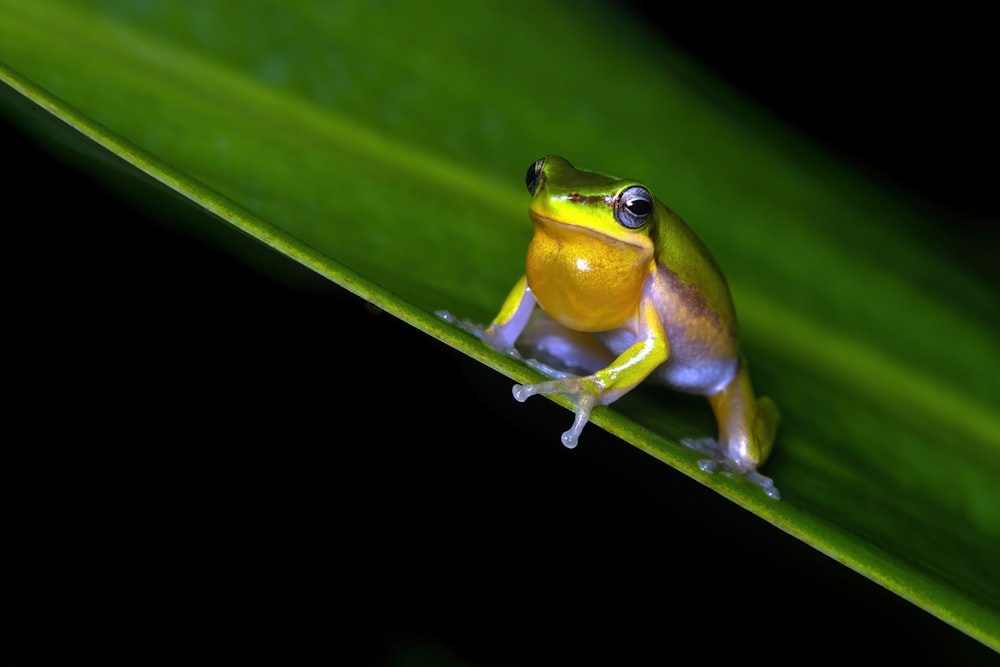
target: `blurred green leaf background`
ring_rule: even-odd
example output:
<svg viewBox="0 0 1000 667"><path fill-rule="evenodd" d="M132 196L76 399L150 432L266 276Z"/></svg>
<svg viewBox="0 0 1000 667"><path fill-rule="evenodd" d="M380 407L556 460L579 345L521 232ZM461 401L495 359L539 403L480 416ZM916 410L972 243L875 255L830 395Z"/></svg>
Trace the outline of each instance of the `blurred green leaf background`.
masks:
<svg viewBox="0 0 1000 667"><path fill-rule="evenodd" d="M717 78L679 44L709 60L739 59L738 50L706 26L667 24L664 41L639 5L324 3L151 3L123 2L0 2L0 56L6 80L189 199L174 196L7 89L2 100L22 185L8 189L11 205L32 191L9 245L25 262L16 272L19 349L31 350L37 367L21 376L22 400L62 434L51 458L28 441L3 468L31 472L15 487L45 498L24 508L25 535L57 516L60 546L84 541L139 554L126 565L146 605L181 605L184 638L205 633L217 616L271 632L279 655L286 636L338 637L325 648L333 658L387 652L401 664L421 653L475 663L543 664L558 656L668 656L672 639L728 635L733 656L754 648L785 658L836 633L846 656L874 640L890 656L906 641L921 656L980 658L998 645L998 471L995 241L986 174L963 162L989 145L973 62L932 73L933 57L859 55L857 30L827 70L782 78L799 106L812 90L822 148ZM546 403L511 405L508 381L392 318L366 312L360 301L211 218L223 218L376 304L515 378L530 374L433 321L437 307L487 321L522 268L528 226L521 178L528 162L545 153L562 153L581 166L640 178L690 222L727 268L757 386L781 404L787 420L769 468L786 498L775 505L738 481L702 475L675 439L715 428L702 402L649 389L595 418L638 450L590 426L572 454L557 443L570 415ZM739 41L762 62L787 68L811 38L805 31L774 46ZM41 610L21 621L27 632L48 618ZM837 560L890 588L886 596ZM88 174L53 174L61 160ZM334 629L330 611L357 611ZM71 565L59 579L85 587ZM917 606L976 638L967 640ZM657 463L648 452L709 487ZM915 79L925 96L904 94ZM839 624L818 620L831 609Z"/></svg>

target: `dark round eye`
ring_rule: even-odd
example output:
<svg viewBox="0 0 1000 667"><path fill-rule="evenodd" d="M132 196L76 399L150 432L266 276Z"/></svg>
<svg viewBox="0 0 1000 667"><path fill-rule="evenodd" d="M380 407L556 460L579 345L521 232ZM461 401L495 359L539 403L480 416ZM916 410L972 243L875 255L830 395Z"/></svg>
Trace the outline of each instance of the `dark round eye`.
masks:
<svg viewBox="0 0 1000 667"><path fill-rule="evenodd" d="M545 160L544 158L540 158L530 165L526 173L525 182L528 190L531 195L534 195L543 176L543 171L542 171Z"/></svg>
<svg viewBox="0 0 1000 667"><path fill-rule="evenodd" d="M646 223L653 211L653 197L647 189L641 186L631 186L619 193L615 203L615 217L617 222L628 229L638 229Z"/></svg>

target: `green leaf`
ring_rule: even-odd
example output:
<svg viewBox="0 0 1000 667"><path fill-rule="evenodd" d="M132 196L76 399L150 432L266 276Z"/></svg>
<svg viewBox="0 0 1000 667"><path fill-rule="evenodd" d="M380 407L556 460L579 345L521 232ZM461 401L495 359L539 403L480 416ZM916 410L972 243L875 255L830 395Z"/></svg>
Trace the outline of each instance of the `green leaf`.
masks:
<svg viewBox="0 0 1000 667"><path fill-rule="evenodd" d="M102 146L225 221L406 322L517 381L533 380L534 372L492 351L433 316L439 308L487 322L523 269L523 252L530 236L520 175L535 157L556 152L585 168L641 178L693 226L724 267L736 302L756 388L777 400L785 419L767 472L784 495L774 503L746 480L702 473L679 439L713 432L711 417L701 405L651 387L594 412L593 422L984 643L1000 651L1000 417L994 292L931 234L936 221L912 202L890 196L801 141L707 75L696 64L602 7L511 2L499 7L460 2L428 21L421 3L257 3L252 14L237 3L74 2L0 0L0 81ZM559 57L538 57L540 52L574 55L573 71L614 87L582 83ZM621 90L644 90L644 104L621 104ZM621 134L632 131L643 150L622 150ZM607 43L607 32L630 34L628 42Z"/></svg>

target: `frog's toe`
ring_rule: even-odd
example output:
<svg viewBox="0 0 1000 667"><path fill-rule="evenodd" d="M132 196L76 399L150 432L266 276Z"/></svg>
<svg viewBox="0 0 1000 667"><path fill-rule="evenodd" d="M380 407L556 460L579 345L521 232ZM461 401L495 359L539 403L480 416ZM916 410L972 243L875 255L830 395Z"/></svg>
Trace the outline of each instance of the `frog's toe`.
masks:
<svg viewBox="0 0 1000 667"><path fill-rule="evenodd" d="M446 310L438 310L434 312L439 318L448 323L453 325L483 341L502 354L522 361L523 359L519 351L512 345L507 345L499 344L495 337L490 333L490 327L486 327L467 319L459 318Z"/></svg>
<svg viewBox="0 0 1000 667"><path fill-rule="evenodd" d="M699 438L685 438L680 440L681 444L693 450L711 457L716 458L720 458L720 448L718 443L714 438L708 437L703 437ZM702 462L698 462L700 467Z"/></svg>
<svg viewBox="0 0 1000 667"><path fill-rule="evenodd" d="M722 466L723 460L716 458L709 459L700 459L697 463L700 470L709 474L712 474L718 471Z"/></svg>
<svg viewBox="0 0 1000 667"><path fill-rule="evenodd" d="M775 486L773 480L769 477L763 475L754 470L752 470L745 473L747 478L761 487L766 495L778 501L781 497L780 491Z"/></svg>
<svg viewBox="0 0 1000 667"><path fill-rule="evenodd" d="M524 384L515 384L512 388L512 394L516 401L523 403L532 396L537 395L542 395L554 393L546 390L547 381L542 383Z"/></svg>
<svg viewBox="0 0 1000 667"><path fill-rule="evenodd" d="M721 470L746 477L750 481L759 486L767 496L777 500L781 498L780 491L776 488L772 479L758 472L754 469L747 469L741 468L728 459L719 457L698 460L698 465L699 469L706 473L711 474Z"/></svg>
<svg viewBox="0 0 1000 667"><path fill-rule="evenodd" d="M570 429L562 434L561 440L565 447L572 449L576 447L580 433L588 421L590 413L597 401L597 397L591 394L582 394L578 399L576 403L575 417L574 422Z"/></svg>
<svg viewBox="0 0 1000 667"><path fill-rule="evenodd" d="M449 311L441 309L435 311L435 315L442 320L450 324L457 326L461 328L465 328L465 321L456 316Z"/></svg>
<svg viewBox="0 0 1000 667"><path fill-rule="evenodd" d="M742 467L724 456L716 439L709 437L686 438L679 441L685 446L709 457L698 460L697 465L704 473L713 474L720 470L744 476L750 481L761 487L765 494L774 499L780 499L780 494L772 479L761 474L752 468Z"/></svg>
<svg viewBox="0 0 1000 667"><path fill-rule="evenodd" d="M515 399L523 403L527 398L537 394L546 395L560 394L572 397L580 395L579 378L571 377L549 380L537 383L521 385L514 385L512 391Z"/></svg>
<svg viewBox="0 0 1000 667"><path fill-rule="evenodd" d="M579 436L589 419L590 414L593 408L598 402L598 395L579 390L579 378L571 376L566 378L525 385L515 384L512 389L513 397L519 402L523 402L533 395L540 394L562 394L570 397L574 404L575 418L572 427L561 435L561 442L568 448L575 448L578 442Z"/></svg>
<svg viewBox="0 0 1000 667"><path fill-rule="evenodd" d="M478 324L466 319L458 317L446 310L437 310L434 314L442 320L482 339L491 342L485 337L485 328Z"/></svg>

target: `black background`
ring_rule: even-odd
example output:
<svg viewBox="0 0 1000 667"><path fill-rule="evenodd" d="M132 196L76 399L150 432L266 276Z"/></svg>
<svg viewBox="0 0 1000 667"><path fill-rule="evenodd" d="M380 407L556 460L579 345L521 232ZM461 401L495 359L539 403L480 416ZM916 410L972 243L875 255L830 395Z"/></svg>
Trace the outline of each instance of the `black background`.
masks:
<svg viewBox="0 0 1000 667"><path fill-rule="evenodd" d="M402 655L415 664L528 665L670 661L681 651L697 659L740 658L787 662L813 658L910 660L915 663L979 664L997 657L972 639L592 426L574 452L557 443L570 415L541 398L521 405L508 398L510 382L294 265L247 245L235 256L164 223L193 211L155 185L140 187L141 210L76 164L65 165L16 128L4 125L7 431L0 468L7 564L5 663L38 665L65 653L92 660L318 660L338 664L389 664ZM978 271L990 276L995 243L996 109L984 17L825 15L727 15L694 21L661 11L655 25L784 119L865 173L927 203Z"/></svg>

